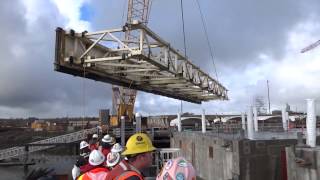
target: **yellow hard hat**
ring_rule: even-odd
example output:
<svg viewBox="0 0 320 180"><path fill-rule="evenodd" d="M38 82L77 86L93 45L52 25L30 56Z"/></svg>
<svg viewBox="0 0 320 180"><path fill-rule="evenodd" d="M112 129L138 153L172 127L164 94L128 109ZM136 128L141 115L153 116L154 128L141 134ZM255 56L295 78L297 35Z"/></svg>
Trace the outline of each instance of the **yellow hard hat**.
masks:
<svg viewBox="0 0 320 180"><path fill-rule="evenodd" d="M156 149L153 145L150 139L146 134L142 133L137 133L133 135L128 139L128 140L126 144L126 150L121 154L124 155L131 155L148 152L154 151Z"/></svg>

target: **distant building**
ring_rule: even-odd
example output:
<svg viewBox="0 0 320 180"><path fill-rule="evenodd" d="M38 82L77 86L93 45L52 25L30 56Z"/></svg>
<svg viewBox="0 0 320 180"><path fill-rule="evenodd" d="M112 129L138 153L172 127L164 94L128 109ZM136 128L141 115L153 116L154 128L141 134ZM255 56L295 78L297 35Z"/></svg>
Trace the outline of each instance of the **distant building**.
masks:
<svg viewBox="0 0 320 180"><path fill-rule="evenodd" d="M34 120L31 124L31 129L33 129L35 131L44 131L46 129L47 125L47 123L43 120Z"/></svg>

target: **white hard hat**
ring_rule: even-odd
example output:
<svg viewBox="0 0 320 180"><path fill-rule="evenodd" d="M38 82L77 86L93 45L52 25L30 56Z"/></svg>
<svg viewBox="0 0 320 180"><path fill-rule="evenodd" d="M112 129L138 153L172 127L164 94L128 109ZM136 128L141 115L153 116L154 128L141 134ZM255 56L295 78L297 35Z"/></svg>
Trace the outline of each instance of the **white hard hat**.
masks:
<svg viewBox="0 0 320 180"><path fill-rule="evenodd" d="M103 142L110 143L112 142L112 137L108 134L104 136L102 140Z"/></svg>
<svg viewBox="0 0 320 180"><path fill-rule="evenodd" d="M85 148L89 146L89 144L85 141L81 141L80 144L80 150Z"/></svg>
<svg viewBox="0 0 320 180"><path fill-rule="evenodd" d="M112 152L108 154L107 157L107 165L108 167L112 167L116 165L120 162L120 154L118 153L114 153Z"/></svg>
<svg viewBox="0 0 320 180"><path fill-rule="evenodd" d="M98 135L97 134L93 134L92 138L98 138Z"/></svg>
<svg viewBox="0 0 320 180"><path fill-rule="evenodd" d="M111 137L112 139L113 140L109 143L112 145L113 145L117 142L116 141L115 137Z"/></svg>
<svg viewBox="0 0 320 180"><path fill-rule="evenodd" d="M97 166L103 163L105 159L105 157L102 153L102 152L98 150L94 150L90 153L89 158L89 164L95 166Z"/></svg>
<svg viewBox="0 0 320 180"><path fill-rule="evenodd" d="M116 153L120 153L125 149L118 143L117 143L113 145L111 149L111 152Z"/></svg>

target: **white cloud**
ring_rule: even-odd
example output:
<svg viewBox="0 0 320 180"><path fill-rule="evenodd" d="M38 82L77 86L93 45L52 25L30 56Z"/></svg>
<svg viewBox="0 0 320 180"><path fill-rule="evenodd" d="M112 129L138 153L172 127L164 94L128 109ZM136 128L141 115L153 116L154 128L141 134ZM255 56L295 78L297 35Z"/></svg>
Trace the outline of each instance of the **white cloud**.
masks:
<svg viewBox="0 0 320 180"><path fill-rule="evenodd" d="M90 29L90 23L87 21L82 20L80 19L81 15L80 9L84 4L89 2L89 0L52 0L56 5L59 11L67 20L66 28L71 28L77 31L91 30Z"/></svg>
<svg viewBox="0 0 320 180"><path fill-rule="evenodd" d="M53 0L49 1L37 0L24 0L22 1L26 8L26 12L25 17L30 27L31 26L36 25L37 20L42 17L50 16L50 12L54 9L56 8L61 15L63 15L65 28L71 28L77 31L82 31L90 29L90 22L86 21L80 19L81 15L80 11L82 6L86 3L90 3L90 0ZM59 18L57 17L51 17L54 18Z"/></svg>

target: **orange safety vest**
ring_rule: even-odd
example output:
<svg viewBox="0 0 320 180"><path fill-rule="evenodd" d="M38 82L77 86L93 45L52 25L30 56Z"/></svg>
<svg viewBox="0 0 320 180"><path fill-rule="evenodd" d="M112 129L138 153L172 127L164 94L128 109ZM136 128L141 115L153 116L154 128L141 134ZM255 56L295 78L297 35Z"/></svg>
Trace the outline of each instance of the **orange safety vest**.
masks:
<svg viewBox="0 0 320 180"><path fill-rule="evenodd" d="M130 171L126 171L121 174L114 179L115 180L125 180L129 178L134 176L138 176L140 180L143 180L144 179L141 174L140 174L135 171L131 171L133 170Z"/></svg>
<svg viewBox="0 0 320 180"><path fill-rule="evenodd" d="M107 177L108 180L122 180L132 176L137 176L142 180L144 180L143 179L142 175L135 171L133 169L129 163L125 160L122 160L110 171ZM119 179L120 178L122 179Z"/></svg>
<svg viewBox="0 0 320 180"><path fill-rule="evenodd" d="M105 180L108 174L109 170L105 168L99 167L94 169L93 169L85 173L78 178L78 180Z"/></svg>

